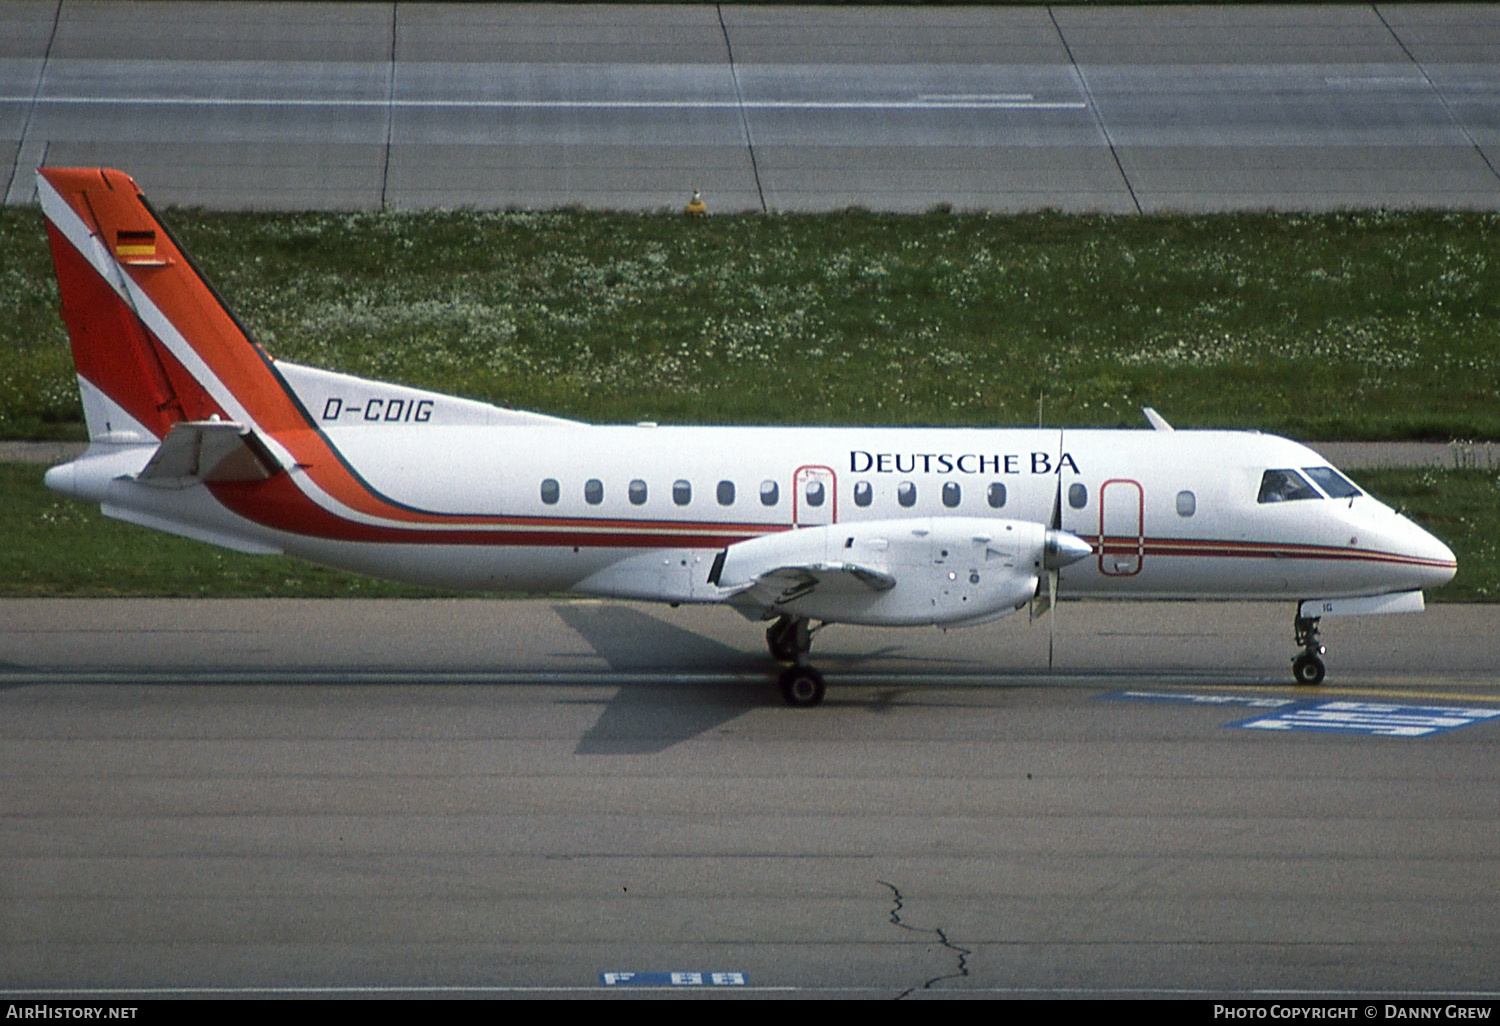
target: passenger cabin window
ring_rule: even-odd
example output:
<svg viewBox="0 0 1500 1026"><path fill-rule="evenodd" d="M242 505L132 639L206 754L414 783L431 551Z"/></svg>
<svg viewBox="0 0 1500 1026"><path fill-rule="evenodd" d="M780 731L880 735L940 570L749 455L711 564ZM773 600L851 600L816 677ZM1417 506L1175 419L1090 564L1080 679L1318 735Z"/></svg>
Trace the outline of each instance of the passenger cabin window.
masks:
<svg viewBox="0 0 1500 1026"><path fill-rule="evenodd" d="M559 501L560 495L560 489L559 482L555 479L548 478L543 480L540 487L540 496L541 500L544 504L551 505L555 504Z"/></svg>
<svg viewBox="0 0 1500 1026"><path fill-rule="evenodd" d="M945 507L954 508L960 504L961 498L961 492L960 485L956 482L949 481L944 483L941 492L942 501Z"/></svg>
<svg viewBox="0 0 1500 1026"><path fill-rule="evenodd" d="M1180 517L1192 517L1196 511L1196 497L1192 491L1184 490L1176 494L1176 511Z"/></svg>
<svg viewBox="0 0 1500 1026"><path fill-rule="evenodd" d="M873 498L873 489L871 484L867 481L860 481L855 484L853 495L856 506L863 507L867 507L871 505Z"/></svg>
<svg viewBox="0 0 1500 1026"><path fill-rule="evenodd" d="M1075 509L1082 509L1087 505L1088 497L1086 486L1080 483L1075 483L1069 486L1068 495L1068 501L1070 506Z"/></svg>
<svg viewBox="0 0 1500 1026"><path fill-rule="evenodd" d="M646 483L640 479L635 479L629 483L627 492L629 501L634 505L643 505L647 500L648 495Z"/></svg>
<svg viewBox="0 0 1500 1026"><path fill-rule="evenodd" d="M736 493L734 483L727 480L723 480L718 483L716 491L716 498L718 503L722 506L730 506L734 504Z"/></svg>
<svg viewBox="0 0 1500 1026"><path fill-rule="evenodd" d="M1288 469L1266 470L1262 478L1257 501L1262 504L1297 500L1322 498L1318 492L1299 474L1294 470Z"/></svg>
<svg viewBox="0 0 1500 1026"><path fill-rule="evenodd" d="M1357 497L1364 493L1332 467L1311 467L1302 469L1330 498L1343 499Z"/></svg>
<svg viewBox="0 0 1500 1026"><path fill-rule="evenodd" d="M691 496L692 492L691 485L688 481L679 479L673 483L672 495L674 503L679 506L687 506L691 501Z"/></svg>
<svg viewBox="0 0 1500 1026"><path fill-rule="evenodd" d="M595 505L602 503L603 499L603 485L601 480L597 479L590 479L585 483L584 492L585 499L588 504Z"/></svg>
<svg viewBox="0 0 1500 1026"><path fill-rule="evenodd" d="M915 504L917 496L916 486L912 481L901 482L898 487L897 494L899 504L904 507L911 507Z"/></svg>
<svg viewBox="0 0 1500 1026"><path fill-rule="evenodd" d="M761 483L759 493L761 502L764 506L771 507L777 505L779 498L779 488L776 482L772 480L766 480Z"/></svg>
<svg viewBox="0 0 1500 1026"><path fill-rule="evenodd" d="M1006 486L1000 482L994 482L988 486L986 494L988 505L992 508L998 509L1004 507L1007 499Z"/></svg>
<svg viewBox="0 0 1500 1026"><path fill-rule="evenodd" d="M808 480L805 485L804 494L808 507L821 507L825 498L825 487L822 481L814 480Z"/></svg>

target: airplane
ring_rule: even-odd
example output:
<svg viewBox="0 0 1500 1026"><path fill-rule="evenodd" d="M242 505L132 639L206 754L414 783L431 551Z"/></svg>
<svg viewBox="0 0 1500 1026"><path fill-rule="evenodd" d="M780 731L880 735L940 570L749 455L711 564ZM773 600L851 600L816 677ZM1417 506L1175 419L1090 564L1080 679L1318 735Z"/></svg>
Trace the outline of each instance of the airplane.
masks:
<svg viewBox="0 0 1500 1026"><path fill-rule="evenodd" d="M551 592L664 602L721 604L762 622L787 704L805 708L823 701L827 683L809 659L813 634L829 624L967 627L1064 598L1262 600L1295 603L1293 680L1315 686L1326 676L1318 628L1322 617L1420 611L1424 593L1452 579L1457 563L1449 547L1354 484L1313 450L1281 437L1246 431L1176 430L1149 407L1144 429L593 425L294 364L269 355L227 308L127 175L107 168L38 171L38 185L91 443L84 455L46 472L47 487L100 505L108 517L248 553L283 554L360 574L451 589Z"/></svg>

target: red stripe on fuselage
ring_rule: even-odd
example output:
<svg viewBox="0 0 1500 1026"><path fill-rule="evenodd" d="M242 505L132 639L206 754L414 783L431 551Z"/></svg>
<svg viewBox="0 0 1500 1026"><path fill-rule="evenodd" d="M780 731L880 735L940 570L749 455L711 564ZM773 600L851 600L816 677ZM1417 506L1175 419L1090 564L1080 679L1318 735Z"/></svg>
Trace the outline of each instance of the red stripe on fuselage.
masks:
<svg viewBox="0 0 1500 1026"><path fill-rule="evenodd" d="M1456 569L1456 561L1447 561L1380 551L1287 543L1190 539L1140 539L1130 536L1113 536L1102 539L1102 553L1117 555L1142 555L1156 557L1243 559L1247 558L1376 562L1380 563L1448 569ZM1082 536L1100 551L1101 538Z"/></svg>
<svg viewBox="0 0 1500 1026"><path fill-rule="evenodd" d="M722 548L756 535L786 529L776 526L685 524L615 520L598 521L518 517L464 518L464 523L481 522L490 529L447 530L421 529L406 526L365 524L331 513L310 500L285 473L263 482L210 484L213 495L228 509L263 526L303 536L346 542L494 546L538 546L656 548ZM719 532L685 534L680 532L694 528Z"/></svg>

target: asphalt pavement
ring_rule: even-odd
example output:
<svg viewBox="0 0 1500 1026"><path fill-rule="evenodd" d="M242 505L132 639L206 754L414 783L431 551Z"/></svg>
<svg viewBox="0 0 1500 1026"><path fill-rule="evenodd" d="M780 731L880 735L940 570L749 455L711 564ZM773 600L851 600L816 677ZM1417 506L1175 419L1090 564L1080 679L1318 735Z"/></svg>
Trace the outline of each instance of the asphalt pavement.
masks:
<svg viewBox="0 0 1500 1026"><path fill-rule="evenodd" d="M8 204L33 202L36 165L111 165L132 173L157 203L241 209L476 207L678 209L700 188L711 211L929 208L1108 211L1324 210L1351 207L1500 208L1500 8L1486 4L1292 5L1121 7L428 4L102 3L67 1L0 4L0 174Z"/></svg>

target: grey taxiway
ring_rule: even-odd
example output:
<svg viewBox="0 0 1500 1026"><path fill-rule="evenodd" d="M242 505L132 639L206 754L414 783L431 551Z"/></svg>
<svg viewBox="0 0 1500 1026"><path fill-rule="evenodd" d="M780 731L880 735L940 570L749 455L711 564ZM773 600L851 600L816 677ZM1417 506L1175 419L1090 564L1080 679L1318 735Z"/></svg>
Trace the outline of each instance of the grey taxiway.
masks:
<svg viewBox="0 0 1500 1026"><path fill-rule="evenodd" d="M699 188L713 211L839 208L1148 211L1422 206L1483 209L1500 207L1500 8L1486 4L971 7L689 5L138 3L24 2L0 3L0 184L9 203L31 202L36 165L107 165L130 171L157 202L236 208L596 207L677 209Z"/></svg>
<svg viewBox="0 0 1500 1026"><path fill-rule="evenodd" d="M571 994L630 990L617 980L739 981L723 991L803 995L1496 996L1500 805L1500 627L1493 607L1437 606L1423 614L1326 622L1330 682L1314 692L1289 685L1290 605L1060 604L1051 669L1046 622L1026 615L968 631L828 629L817 644L830 698L814 711L783 706L756 626L726 610L565 601L11 601L0 602L0 994ZM1455 727L1419 734L1331 729L1351 718Z"/></svg>

